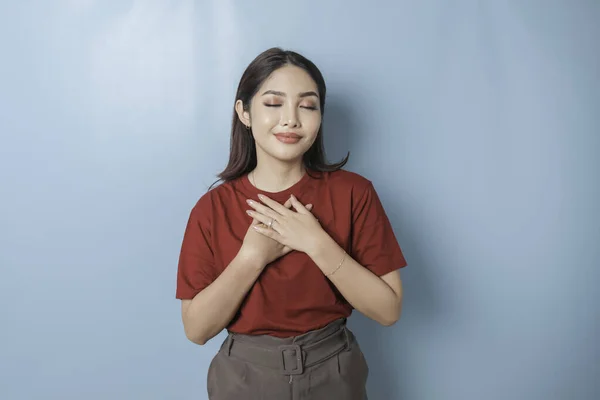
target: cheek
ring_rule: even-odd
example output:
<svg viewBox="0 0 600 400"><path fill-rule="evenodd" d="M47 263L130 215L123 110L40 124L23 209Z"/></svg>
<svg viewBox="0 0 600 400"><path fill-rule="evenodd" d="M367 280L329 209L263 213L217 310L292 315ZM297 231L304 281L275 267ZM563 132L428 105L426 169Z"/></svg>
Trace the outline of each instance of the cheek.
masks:
<svg viewBox="0 0 600 400"><path fill-rule="evenodd" d="M318 131L321 125L322 120L321 119L320 115L316 115L318 116L313 116L309 117L305 123L305 127L308 130L316 137Z"/></svg>
<svg viewBox="0 0 600 400"><path fill-rule="evenodd" d="M260 126L266 129L270 129L278 124L280 119L278 114L274 112L264 112L266 113L261 113L261 115L257 118L257 122L261 125Z"/></svg>

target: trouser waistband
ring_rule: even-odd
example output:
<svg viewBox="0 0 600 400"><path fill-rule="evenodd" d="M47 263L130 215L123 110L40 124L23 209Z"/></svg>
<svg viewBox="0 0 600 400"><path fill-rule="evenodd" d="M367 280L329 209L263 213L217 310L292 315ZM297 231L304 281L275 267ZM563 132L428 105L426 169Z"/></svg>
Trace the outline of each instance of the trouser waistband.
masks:
<svg viewBox="0 0 600 400"><path fill-rule="evenodd" d="M290 338L278 338L266 335L253 336L230 333L224 343L223 351L228 355L241 359L247 362L277 370L286 375L298 375L303 373L305 368L318 364L334 356L344 350L350 348L352 337L352 333L346 328L346 319L339 319L320 329L308 332L302 335Z"/></svg>

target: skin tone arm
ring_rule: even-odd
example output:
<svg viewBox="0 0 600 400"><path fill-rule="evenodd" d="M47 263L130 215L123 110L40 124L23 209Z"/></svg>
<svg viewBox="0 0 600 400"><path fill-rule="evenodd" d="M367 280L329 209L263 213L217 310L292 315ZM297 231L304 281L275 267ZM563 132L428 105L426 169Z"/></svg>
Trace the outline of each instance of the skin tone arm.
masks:
<svg viewBox="0 0 600 400"><path fill-rule="evenodd" d="M391 326L400 318L402 306L402 285L399 272L393 271L383 276L379 277L366 268L362 266L348 255L344 255L344 250L328 235L324 235L308 254L315 263L331 281L351 305L366 316L385 326ZM339 265L343 258L343 264Z"/></svg>
<svg viewBox="0 0 600 400"><path fill-rule="evenodd" d="M401 315L403 294L402 289L402 284L398 270L379 277L358 263L348 255L344 255L344 251L322 228L313 214L292 195L291 200L292 205L296 211L290 210L265 196L259 196L263 204L252 201L248 203L254 210L250 212L251 216L265 224L273 220L272 229L261 227L253 227L260 233L296 250L305 252L316 264L331 281L350 304L361 313L385 326L389 326L395 323ZM343 258L345 258L341 266L337 268Z"/></svg>
<svg viewBox="0 0 600 400"><path fill-rule="evenodd" d="M265 267L273 261L289 253L292 249L258 233L252 228L261 225L260 221L254 219L249 227L241 247L236 256L218 277L191 300L182 300L182 318L186 335L190 341L202 345L215 336L228 325L234 317L244 298ZM285 202L284 207L291 208L291 202ZM306 209L311 210L313 205L309 204Z"/></svg>
<svg viewBox="0 0 600 400"><path fill-rule="evenodd" d="M233 319L243 299L262 271L264 267L260 261L253 261L251 256L246 256L244 251L240 251L228 266L213 283L200 292L191 300L182 300L182 317L187 338L194 343L202 345L215 336Z"/></svg>

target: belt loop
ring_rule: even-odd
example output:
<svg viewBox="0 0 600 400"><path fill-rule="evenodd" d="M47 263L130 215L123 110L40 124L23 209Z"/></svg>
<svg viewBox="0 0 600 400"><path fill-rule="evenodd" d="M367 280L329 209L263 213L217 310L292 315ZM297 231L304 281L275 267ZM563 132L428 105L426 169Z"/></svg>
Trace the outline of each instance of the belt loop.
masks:
<svg viewBox="0 0 600 400"><path fill-rule="evenodd" d="M232 344L233 344L233 337L231 333L228 335L225 352L227 356L230 356Z"/></svg>

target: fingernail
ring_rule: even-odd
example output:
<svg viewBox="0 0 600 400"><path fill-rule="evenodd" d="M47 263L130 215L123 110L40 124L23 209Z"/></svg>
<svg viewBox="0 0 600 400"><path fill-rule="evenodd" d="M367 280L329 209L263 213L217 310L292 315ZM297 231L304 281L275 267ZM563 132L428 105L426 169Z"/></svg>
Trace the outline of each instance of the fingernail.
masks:
<svg viewBox="0 0 600 400"><path fill-rule="evenodd" d="M245 212L249 215L251 215L251 211L249 210L248 210Z"/></svg>
<svg viewBox="0 0 600 400"><path fill-rule="evenodd" d="M249 204L253 204L253 201L249 199L248 199L245 201Z"/></svg>
<svg viewBox="0 0 600 400"><path fill-rule="evenodd" d="M259 199L262 199L260 200L264 199L265 196L261 194L258 195Z"/></svg>

